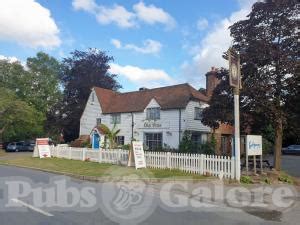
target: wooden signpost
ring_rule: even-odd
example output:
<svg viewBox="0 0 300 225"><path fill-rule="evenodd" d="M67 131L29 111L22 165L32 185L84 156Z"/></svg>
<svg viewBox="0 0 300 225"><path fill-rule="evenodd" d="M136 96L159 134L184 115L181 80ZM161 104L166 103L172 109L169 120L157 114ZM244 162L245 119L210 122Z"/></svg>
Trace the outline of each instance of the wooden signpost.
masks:
<svg viewBox="0 0 300 225"><path fill-rule="evenodd" d="M258 135L247 135L246 138L246 172L248 175L249 167L249 156L253 156L253 162L254 170L254 174L256 174L256 155L259 155L260 157L260 170L261 174L263 172L262 157L262 136Z"/></svg>
<svg viewBox="0 0 300 225"><path fill-rule="evenodd" d="M131 148L129 152L128 165L129 166L135 166L136 169L141 168L146 168L146 162L143 147L143 143L141 142L136 141L132 141Z"/></svg>
<svg viewBox="0 0 300 225"><path fill-rule="evenodd" d="M235 149L234 154L236 161L235 172L236 170L235 176L236 180L240 180L241 173L240 160L240 125L239 104L239 91L241 88L241 84L240 63L240 57L238 53L232 48L228 48L230 49L227 52L227 58L229 62L229 82L231 87L233 87L234 93L234 147Z"/></svg>

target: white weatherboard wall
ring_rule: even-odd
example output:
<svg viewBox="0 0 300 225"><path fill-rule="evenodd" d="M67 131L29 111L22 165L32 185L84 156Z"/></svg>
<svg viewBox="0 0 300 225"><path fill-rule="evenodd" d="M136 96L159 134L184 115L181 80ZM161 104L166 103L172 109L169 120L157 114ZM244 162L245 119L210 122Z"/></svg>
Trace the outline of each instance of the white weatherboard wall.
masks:
<svg viewBox="0 0 300 225"><path fill-rule="evenodd" d="M146 114L147 108L160 107L156 100L152 99L146 107L143 112L125 113L121 113L121 123L116 125L116 128L120 130L119 136L124 136L124 140L125 144L129 144L132 136L132 116L134 124L133 134L133 138L138 141L144 141L144 133L163 133L163 144L165 144L171 148L178 148L179 144L179 134L181 139L185 130L199 131L204 133L208 133L212 130L202 124L200 120L194 120L194 108L197 107L204 108L206 104L193 101L190 101L185 109L178 109L160 110L160 119L155 121L146 119ZM96 118L101 118L101 122L106 125L111 129L114 126L111 123L111 114L103 114L96 94L93 89L90 95L80 121L80 135L89 135L94 127L96 126ZM145 127L145 123L155 123L160 125L160 127L154 128ZM94 102L92 102L92 95L94 92ZM180 115L181 113L181 126L179 123ZM181 127L181 135L179 129L180 125Z"/></svg>
<svg viewBox="0 0 300 225"><path fill-rule="evenodd" d="M134 138L140 141L143 141L144 137L144 133L162 133L163 135L163 143L171 147L172 148L178 148L179 142L179 111L178 109L170 110L161 110L160 113L160 120L150 121L146 119L146 114L147 108L160 107L158 103L157 103L155 99L152 99L142 113L135 113L134 118L135 125L134 130ZM144 126L145 122L147 122L159 124L162 126L159 128L148 128Z"/></svg>
<svg viewBox="0 0 300 225"><path fill-rule="evenodd" d="M80 120L80 135L89 135L94 127L96 126L96 118L101 118L101 113L102 111L98 99L94 90L92 90L87 102L83 113ZM92 102L92 96L94 93L94 102Z"/></svg>
<svg viewBox="0 0 300 225"><path fill-rule="evenodd" d="M190 101L187 106L185 111L186 125L185 130L199 131L207 133L211 132L211 129L201 123L201 120L197 120L193 119L195 118L194 110L195 112L195 107L204 108L205 108L205 104L194 101Z"/></svg>

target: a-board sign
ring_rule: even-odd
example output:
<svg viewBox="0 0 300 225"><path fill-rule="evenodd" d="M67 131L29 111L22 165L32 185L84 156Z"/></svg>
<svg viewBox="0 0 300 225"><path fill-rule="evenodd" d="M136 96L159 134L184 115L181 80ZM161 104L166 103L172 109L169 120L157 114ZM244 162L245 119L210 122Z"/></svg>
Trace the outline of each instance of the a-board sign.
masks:
<svg viewBox="0 0 300 225"><path fill-rule="evenodd" d="M262 136L258 135L246 135L246 152L248 156L255 155L262 155Z"/></svg>
<svg viewBox="0 0 300 225"><path fill-rule="evenodd" d="M136 169L141 168L146 168L146 162L143 147L143 143L138 141L133 141L132 144L132 150L130 150L129 155L128 167L129 166L133 166L134 163Z"/></svg>
<svg viewBox="0 0 300 225"><path fill-rule="evenodd" d="M51 155L49 143L49 138L37 138L36 141L36 145L39 155L40 158L46 158L51 157Z"/></svg>

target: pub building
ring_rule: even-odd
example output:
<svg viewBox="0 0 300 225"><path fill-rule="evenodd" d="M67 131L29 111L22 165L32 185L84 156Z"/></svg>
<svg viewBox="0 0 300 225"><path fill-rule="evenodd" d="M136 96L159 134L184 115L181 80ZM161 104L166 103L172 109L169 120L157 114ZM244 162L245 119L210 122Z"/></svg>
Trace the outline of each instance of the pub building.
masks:
<svg viewBox="0 0 300 225"><path fill-rule="evenodd" d="M216 76L216 69L212 66L212 70L206 74L206 91L200 92L187 83L151 89L141 88L137 91L121 93L110 90L97 87L92 88L91 92L80 120L80 134L77 143L89 140L95 150L102 146L104 138L99 129L100 124L104 124L111 129L115 126L120 131L116 139L118 145L130 144L131 140L143 141L146 150L151 150L164 148L177 150L185 131L190 131L192 141L198 144L206 143L212 135L212 129L206 126L201 123L203 109L208 106L208 102L215 88L219 81ZM232 147L231 143L232 141L233 127L221 123L220 129L214 130L214 136L217 142L216 149L216 154L231 155Z"/></svg>

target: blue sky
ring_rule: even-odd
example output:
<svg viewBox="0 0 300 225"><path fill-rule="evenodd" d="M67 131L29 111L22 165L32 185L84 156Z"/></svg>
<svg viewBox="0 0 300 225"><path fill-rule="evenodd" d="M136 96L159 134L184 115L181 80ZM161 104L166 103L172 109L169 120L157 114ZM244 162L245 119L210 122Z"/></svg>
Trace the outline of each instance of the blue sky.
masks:
<svg viewBox="0 0 300 225"><path fill-rule="evenodd" d="M229 47L231 41L227 27L237 21L245 18L249 11L254 0L188 0L184 1L168 0L83 0L1 0L0 5L0 58L11 57L11 61L17 59L23 62L29 57L35 55L37 51L44 51L60 59L69 55L74 49L85 50L90 46L105 51L115 59L111 66L111 72L119 74L119 81L123 87L122 91L128 91L135 90L142 86L149 88L179 83L188 82L197 88L205 86L205 73L213 66L217 67L226 66L226 62L221 58L222 52Z"/></svg>

